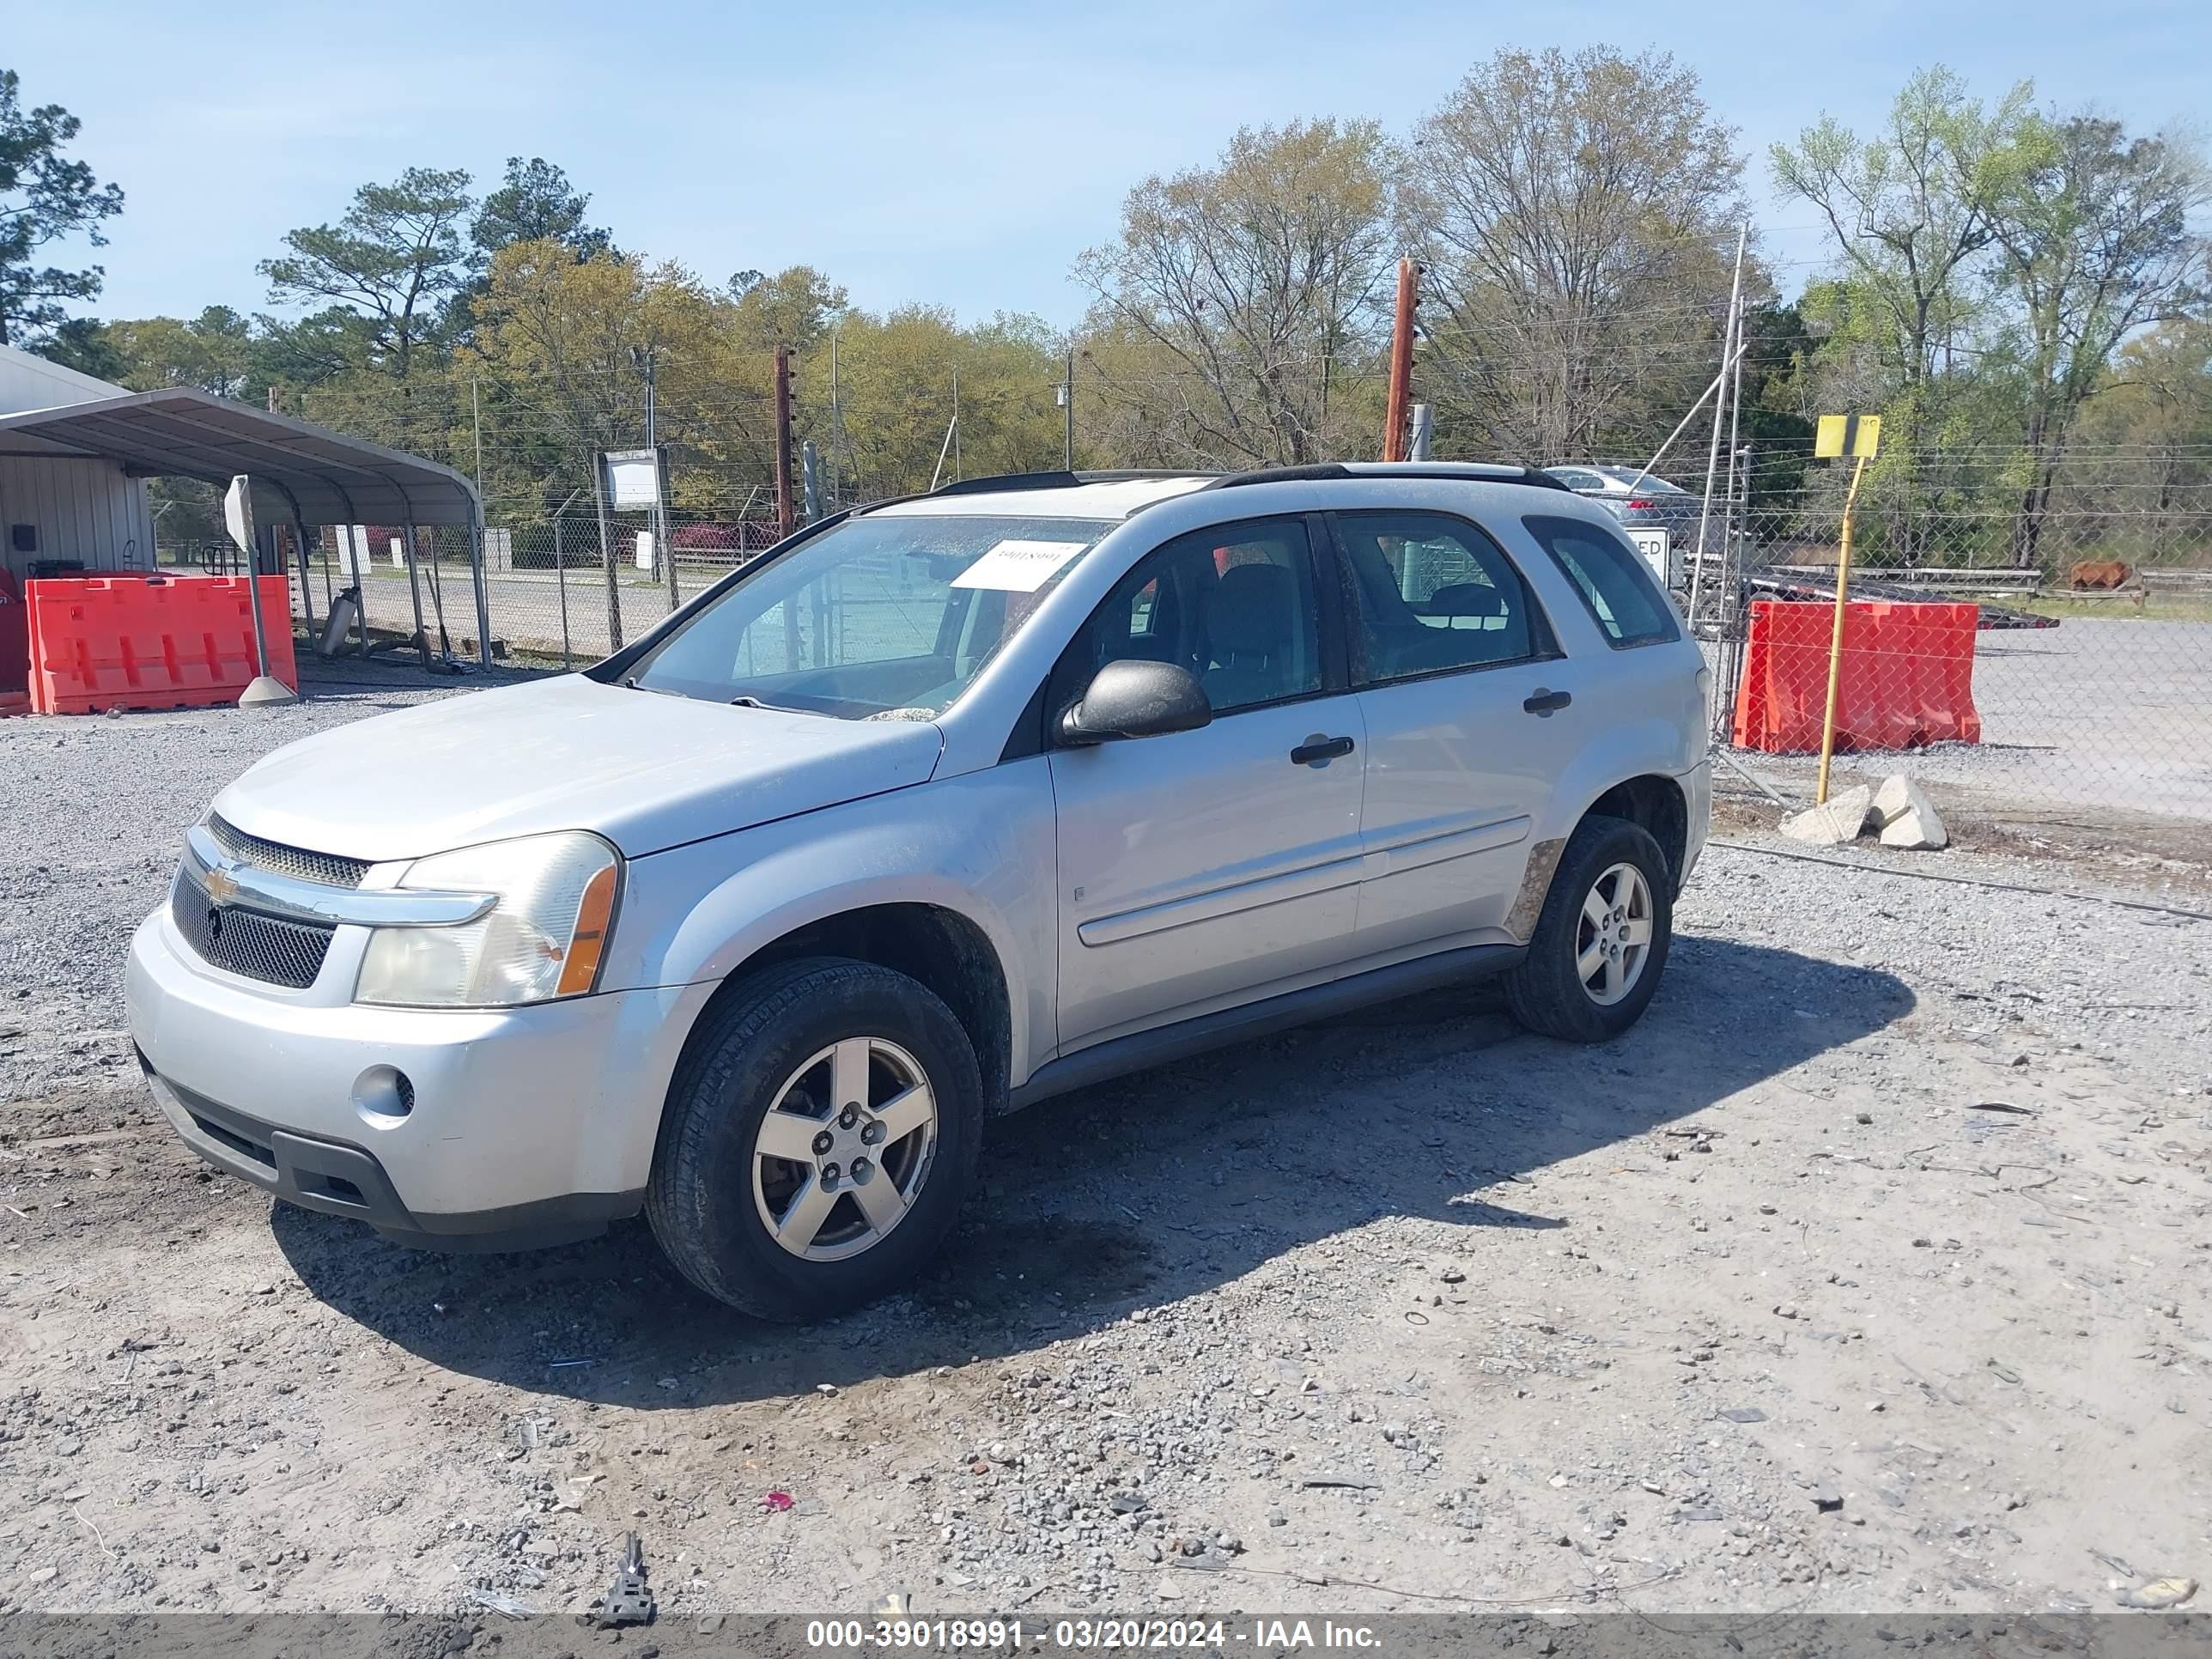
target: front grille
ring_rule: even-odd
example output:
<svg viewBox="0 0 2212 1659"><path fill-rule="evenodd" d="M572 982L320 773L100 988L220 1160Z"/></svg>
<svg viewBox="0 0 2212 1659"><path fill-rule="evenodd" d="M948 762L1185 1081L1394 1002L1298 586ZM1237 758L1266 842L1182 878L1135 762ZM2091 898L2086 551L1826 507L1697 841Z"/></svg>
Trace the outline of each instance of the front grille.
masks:
<svg viewBox="0 0 2212 1659"><path fill-rule="evenodd" d="M319 973L334 933L332 928L297 923L240 909L215 907L191 876L180 872L174 884L172 915L179 933L198 954L217 968L266 983L300 990L312 985Z"/></svg>
<svg viewBox="0 0 2212 1659"><path fill-rule="evenodd" d="M297 879L341 888L358 888L370 866L369 861L348 859L297 848L247 835L216 816L210 816L206 826L210 835L228 855L262 869Z"/></svg>

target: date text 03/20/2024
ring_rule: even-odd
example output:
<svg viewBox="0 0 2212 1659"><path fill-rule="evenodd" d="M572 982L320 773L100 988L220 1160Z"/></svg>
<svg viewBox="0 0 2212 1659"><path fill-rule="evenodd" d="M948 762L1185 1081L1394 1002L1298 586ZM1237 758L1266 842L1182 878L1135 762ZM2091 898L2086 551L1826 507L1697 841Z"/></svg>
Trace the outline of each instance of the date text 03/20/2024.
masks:
<svg viewBox="0 0 2212 1659"><path fill-rule="evenodd" d="M1291 1618L1253 1618L1234 1623L1218 1619L1141 1619L1079 1618L1045 1621L985 1619L811 1620L806 1626L807 1646L825 1650L891 1651L1018 1650L1029 1643L1060 1650L1206 1650L1241 1645L1264 1653L1307 1650L1372 1650L1380 1644L1376 1633L1366 1625Z"/></svg>

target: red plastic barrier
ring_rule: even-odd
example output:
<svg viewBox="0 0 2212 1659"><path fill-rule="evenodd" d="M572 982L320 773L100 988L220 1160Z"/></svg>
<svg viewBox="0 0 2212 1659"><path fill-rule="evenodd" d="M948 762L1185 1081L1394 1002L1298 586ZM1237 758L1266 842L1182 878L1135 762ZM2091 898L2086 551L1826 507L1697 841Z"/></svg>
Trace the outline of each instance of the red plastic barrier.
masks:
<svg viewBox="0 0 2212 1659"><path fill-rule="evenodd" d="M27 611L21 591L12 574L0 568L0 714L27 712L29 659Z"/></svg>
<svg viewBox="0 0 2212 1659"><path fill-rule="evenodd" d="M1979 608L1971 604L1853 601L1847 604L1838 698L1836 747L1839 751L1912 749L1942 741L1978 743L1982 729L1971 688ZM1833 614L1831 605L1753 601L1743 672L1735 707L1732 737L1735 746L1768 752L1818 752L1823 722Z"/></svg>
<svg viewBox="0 0 2212 1659"><path fill-rule="evenodd" d="M43 714L95 713L115 708L144 711L234 703L256 674L255 648L246 578L96 577L35 581L27 585L30 644L29 686L33 708ZM287 576L258 577L259 599L271 675L297 690Z"/></svg>

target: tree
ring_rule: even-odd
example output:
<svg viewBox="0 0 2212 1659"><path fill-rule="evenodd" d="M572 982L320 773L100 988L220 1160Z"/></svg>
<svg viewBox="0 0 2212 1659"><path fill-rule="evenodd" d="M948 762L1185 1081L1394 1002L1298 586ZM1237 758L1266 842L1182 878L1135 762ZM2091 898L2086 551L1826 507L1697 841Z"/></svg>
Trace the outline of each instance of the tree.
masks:
<svg viewBox="0 0 2212 1659"><path fill-rule="evenodd" d="M108 325L107 336L120 360L122 383L139 391L190 386L222 398L242 398L255 377L255 343L248 319L226 307L210 306L190 322L166 317L118 321Z"/></svg>
<svg viewBox="0 0 2212 1659"><path fill-rule="evenodd" d="M1735 229L1745 212L1734 131L1711 118L1694 74L1661 52L1629 58L1598 47L1568 55L1553 47L1539 53L1505 50L1471 72L1443 106L1417 123L1400 195L1407 235L1425 264L1425 293L1443 317L1425 325L1428 359L1442 370L1435 393L1462 441L1483 452L1546 462L1592 456L1665 435L1665 410L1684 408L1717 368Z"/></svg>
<svg viewBox="0 0 2212 1659"><path fill-rule="evenodd" d="M473 205L466 172L410 168L391 185L362 185L337 224L295 229L283 238L289 253L259 264L275 304L325 301L352 310L364 319L373 365L400 383L408 380L417 349L434 333L440 300L459 289L467 275L460 229Z"/></svg>
<svg viewBox="0 0 2212 1659"><path fill-rule="evenodd" d="M121 383L127 368L127 361L112 342L108 326L92 318L75 318L58 323L30 346L33 352L66 368L108 381Z"/></svg>
<svg viewBox="0 0 2212 1659"><path fill-rule="evenodd" d="M1108 447L1173 457L1171 464L1243 466L1304 462L1371 450L1377 441L1370 415L1345 384L1376 375L1380 321L1376 299L1388 264L1389 150L1376 123L1323 120L1239 131L1215 167L1146 179L1126 198L1119 240L1085 253L1076 273L1097 295L1086 326Z"/></svg>
<svg viewBox="0 0 2212 1659"><path fill-rule="evenodd" d="M1036 317L1002 315L964 330L945 308L912 305L878 317L857 311L846 313L838 325L839 379L836 423L829 426L821 352L810 358L804 422L827 434L823 441L842 484L860 501L929 489L944 456L943 479L1055 468L1061 463L1063 428L1054 392L1062 373L1059 339ZM957 375L957 468L947 447Z"/></svg>
<svg viewBox="0 0 2212 1659"><path fill-rule="evenodd" d="M1994 210L2016 176L2032 87L2021 82L1987 113L1953 72L1939 64L1915 75L1895 98L1884 131L1863 140L1830 116L1802 132L1796 148L1777 143L1770 153L1777 187L1817 209L1835 240L1850 281L1864 296L1858 314L1881 325L1881 346L1887 365L1906 389L1916 388L1949 366L1950 348L1975 319L1974 295L1968 281L1977 258L1995 240Z"/></svg>
<svg viewBox="0 0 2212 1659"><path fill-rule="evenodd" d="M583 222L591 197L574 190L563 168L535 156L527 161L513 156L507 159L503 184L483 198L471 224L470 239L483 262L504 247L523 241L552 241L570 249L579 259L614 251L611 231Z"/></svg>
<svg viewBox="0 0 2212 1659"><path fill-rule="evenodd" d="M2025 380L2027 473L2014 521L2012 562L2022 569L2035 565L2057 474L2081 406L2105 384L2112 352L2146 324L2180 322L2212 297L2206 285L2207 240L2191 231L2191 218L2212 200L2212 178L2199 151L2185 141L2167 137L2130 138L2118 121L2082 115L2036 124L2026 148L2032 159L2012 176L1990 212L1991 235L2000 252L1996 283L2019 307L2017 364Z"/></svg>
<svg viewBox="0 0 2212 1659"><path fill-rule="evenodd" d="M58 104L22 110L17 72L0 70L0 345L19 341L35 331L52 328L63 323L62 301L90 301L100 293L105 270L97 264L74 270L33 264L38 251L58 240L79 234L93 246L105 246L102 222L122 212L124 196L118 185L99 184L87 163L64 158L63 149L78 136L81 121Z"/></svg>

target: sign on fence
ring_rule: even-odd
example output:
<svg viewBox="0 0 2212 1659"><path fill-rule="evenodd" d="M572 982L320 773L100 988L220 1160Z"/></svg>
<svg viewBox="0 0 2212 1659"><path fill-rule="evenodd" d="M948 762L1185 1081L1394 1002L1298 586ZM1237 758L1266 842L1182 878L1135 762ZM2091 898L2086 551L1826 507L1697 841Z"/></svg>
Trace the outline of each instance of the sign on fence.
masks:
<svg viewBox="0 0 2212 1659"><path fill-rule="evenodd" d="M1662 586L1670 591L1680 586L1681 575L1680 562L1674 550L1672 532L1665 527L1644 527L1626 526L1626 532L1632 544L1644 557Z"/></svg>
<svg viewBox="0 0 2212 1659"><path fill-rule="evenodd" d="M659 482L663 463L661 452L652 447L629 450L602 452L600 459L604 499L612 510L655 508L660 499Z"/></svg>

